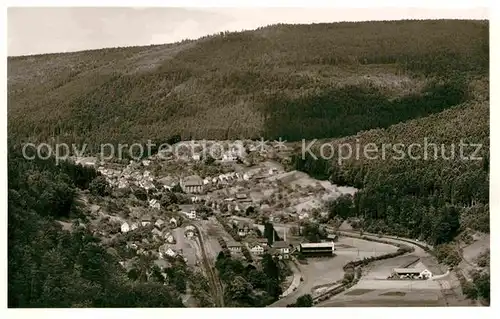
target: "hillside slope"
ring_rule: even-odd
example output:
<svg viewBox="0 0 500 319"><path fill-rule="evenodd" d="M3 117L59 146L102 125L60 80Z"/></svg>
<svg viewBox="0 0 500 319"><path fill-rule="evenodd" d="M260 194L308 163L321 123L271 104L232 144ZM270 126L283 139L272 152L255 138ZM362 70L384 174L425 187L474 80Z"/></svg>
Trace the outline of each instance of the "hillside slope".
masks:
<svg viewBox="0 0 500 319"><path fill-rule="evenodd" d="M279 25L238 33L226 33L181 43L153 46L109 49L60 54L8 58L8 135L16 140L46 141L55 136L68 143L127 143L161 141L178 134L184 139L195 138L282 137L294 140L305 138L338 137L353 134L360 130L382 127L438 112L463 102L466 98L463 83L456 82L457 75L484 76L488 71L488 23L484 21L436 20L320 24L308 25Z"/></svg>

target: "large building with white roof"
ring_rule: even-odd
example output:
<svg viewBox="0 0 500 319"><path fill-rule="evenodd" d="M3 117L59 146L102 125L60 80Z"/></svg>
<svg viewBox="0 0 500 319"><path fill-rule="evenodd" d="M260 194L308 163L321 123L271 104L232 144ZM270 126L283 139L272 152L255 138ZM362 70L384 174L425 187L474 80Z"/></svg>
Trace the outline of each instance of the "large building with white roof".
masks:
<svg viewBox="0 0 500 319"><path fill-rule="evenodd" d="M301 243L298 248L298 249L302 254L303 256L308 257L329 257L333 256L334 252L334 242L323 242L321 243Z"/></svg>

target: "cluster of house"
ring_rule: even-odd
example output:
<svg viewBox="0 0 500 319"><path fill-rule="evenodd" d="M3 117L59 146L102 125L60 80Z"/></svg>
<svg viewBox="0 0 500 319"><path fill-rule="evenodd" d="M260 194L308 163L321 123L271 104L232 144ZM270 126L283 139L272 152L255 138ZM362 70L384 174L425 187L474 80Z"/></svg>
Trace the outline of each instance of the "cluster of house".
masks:
<svg viewBox="0 0 500 319"><path fill-rule="evenodd" d="M152 231L153 236L159 238L164 238L165 240L174 242L173 235L169 232L170 228L176 228L178 224L178 220L174 217L173 217L167 222L160 218L153 222L153 216L146 214L141 218L140 222L136 222L130 223L126 222L122 223L121 228L121 232L124 233L134 230L140 227L145 227L149 225L154 224Z"/></svg>
<svg viewBox="0 0 500 319"><path fill-rule="evenodd" d="M179 255L183 255L182 249L175 249L176 240L174 235L171 231L172 228L178 228L178 218L173 217L167 222L162 219L157 219L155 222L150 215L145 215L139 223L130 223L126 222L121 225L121 232L124 233L134 230L140 227L145 227L150 225L154 226L151 231L154 240L158 242L164 242L158 249L158 254L160 258L166 258L167 256L174 257ZM191 225L184 226L184 234L187 238L191 238L196 235L197 232L195 226ZM130 243L126 246L133 249L139 254L147 253L144 249L140 248L136 243ZM143 239L144 243L148 240Z"/></svg>
<svg viewBox="0 0 500 319"><path fill-rule="evenodd" d="M214 186L222 185L227 186L234 182L239 181L247 181L252 177L247 173L243 173L231 172L212 177L207 177L203 179L199 176L195 175L188 176L180 180L180 185L182 189L185 193L198 194L203 193L209 189Z"/></svg>
<svg viewBox="0 0 500 319"><path fill-rule="evenodd" d="M297 250L297 251L301 252L304 257L331 257L334 253L334 242L306 243L301 243L295 247L287 241L286 232L283 241L273 241L272 245L268 245L268 241L267 238L254 238L247 240L243 243L235 241L232 241L226 244L230 252L240 253L244 244L252 254L257 256L268 253L281 259L288 259L291 253ZM251 232L252 228L248 223L244 222L242 223L238 223L238 235L244 238Z"/></svg>
<svg viewBox="0 0 500 319"><path fill-rule="evenodd" d="M115 187L121 189L129 187L133 185L143 188L147 190L156 188L154 184L154 179L150 171L146 170L142 173L139 169L141 166L146 167L150 165L150 160L143 160L141 163L132 161L122 170L110 168L106 168L103 166L98 167L97 171L103 175L110 186Z"/></svg>

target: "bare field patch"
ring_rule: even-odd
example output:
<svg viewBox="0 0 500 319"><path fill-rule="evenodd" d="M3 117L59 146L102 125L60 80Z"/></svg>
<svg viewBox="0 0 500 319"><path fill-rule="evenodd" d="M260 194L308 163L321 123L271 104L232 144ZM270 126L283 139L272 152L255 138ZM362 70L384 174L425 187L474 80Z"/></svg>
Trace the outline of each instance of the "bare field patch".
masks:
<svg viewBox="0 0 500 319"><path fill-rule="evenodd" d="M345 244L336 244L335 247L336 249L341 248L354 248L356 247Z"/></svg>
<svg viewBox="0 0 500 319"><path fill-rule="evenodd" d="M365 294L369 292L371 292L375 290L376 289L353 289L355 290L351 290L345 293L345 295L352 295L357 296Z"/></svg>
<svg viewBox="0 0 500 319"><path fill-rule="evenodd" d="M384 292L386 293L379 294L379 296L405 296L406 294L405 292L397 291L390 291L388 292Z"/></svg>
<svg viewBox="0 0 500 319"><path fill-rule="evenodd" d="M443 305L441 301L437 300L400 300L392 299L364 300L355 300L339 301L335 301L324 303L317 307L442 307Z"/></svg>

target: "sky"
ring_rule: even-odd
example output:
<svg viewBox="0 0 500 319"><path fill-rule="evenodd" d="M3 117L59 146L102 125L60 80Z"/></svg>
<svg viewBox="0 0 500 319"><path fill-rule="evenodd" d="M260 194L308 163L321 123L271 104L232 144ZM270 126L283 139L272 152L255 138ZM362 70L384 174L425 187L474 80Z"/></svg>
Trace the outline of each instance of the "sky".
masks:
<svg viewBox="0 0 500 319"><path fill-rule="evenodd" d="M469 19L488 19L488 8L441 9L405 8L237 8L116 8L79 8L47 7L43 8L23 7L10 7L7 14L8 55L12 56L75 51L113 47L171 43L187 39L193 39L223 31L237 31L253 29L275 23L309 23L349 21L452 18Z"/></svg>

